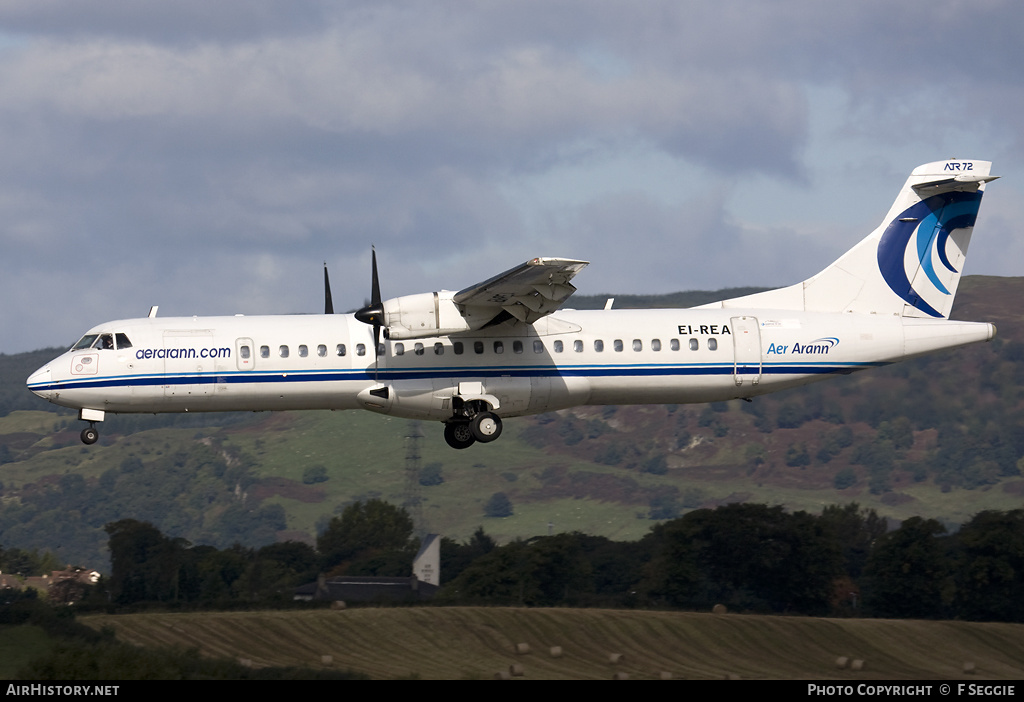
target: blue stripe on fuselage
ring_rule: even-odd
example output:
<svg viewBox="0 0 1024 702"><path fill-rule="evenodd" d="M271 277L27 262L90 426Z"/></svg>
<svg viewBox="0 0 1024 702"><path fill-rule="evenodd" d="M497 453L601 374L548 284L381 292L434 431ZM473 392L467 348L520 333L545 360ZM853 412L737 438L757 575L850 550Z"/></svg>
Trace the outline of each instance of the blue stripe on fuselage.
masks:
<svg viewBox="0 0 1024 702"><path fill-rule="evenodd" d="M593 365L513 367L442 367L415 369L368 368L344 370L258 372L254 371L233 371L229 373L201 373L189 374L112 376L59 382L42 385L30 386L30 390L42 392L56 390L183 385L224 385L256 383L301 383L382 380L386 381L449 378L510 377L655 377L734 375L735 369L733 363L709 364L642 364L623 366ZM866 368L885 366L887 362L834 363L830 362L803 362L796 364L786 363L762 364L761 375L808 375L850 372ZM745 366L739 368L741 374L757 373L757 366Z"/></svg>

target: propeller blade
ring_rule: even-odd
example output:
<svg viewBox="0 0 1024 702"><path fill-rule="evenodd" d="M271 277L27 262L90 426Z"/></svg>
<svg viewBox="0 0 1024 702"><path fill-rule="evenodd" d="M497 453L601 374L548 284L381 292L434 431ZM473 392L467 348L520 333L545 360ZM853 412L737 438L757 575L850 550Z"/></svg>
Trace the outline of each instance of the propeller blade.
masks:
<svg viewBox="0 0 1024 702"><path fill-rule="evenodd" d="M371 305L380 310L379 314L374 321L373 329L374 333L374 342L375 356L379 355L381 324L383 320L383 307L381 297L375 247L371 247L372 280L371 283Z"/></svg>
<svg viewBox="0 0 1024 702"><path fill-rule="evenodd" d="M376 359L379 355L381 329L384 321L384 309L381 296L375 248L372 248L372 259L371 298L370 303L359 310L355 314L355 319L373 327L374 341L374 352ZM375 375L376 377L377 364L375 360Z"/></svg>
<svg viewBox="0 0 1024 702"><path fill-rule="evenodd" d="M330 287L328 271L326 262L324 262L324 278L325 300L325 314L331 315L334 314L334 310L332 296Z"/></svg>
<svg viewBox="0 0 1024 702"><path fill-rule="evenodd" d="M374 246L371 250L372 256L372 290L371 305L380 305L382 301L381 297L378 273L376 255Z"/></svg>

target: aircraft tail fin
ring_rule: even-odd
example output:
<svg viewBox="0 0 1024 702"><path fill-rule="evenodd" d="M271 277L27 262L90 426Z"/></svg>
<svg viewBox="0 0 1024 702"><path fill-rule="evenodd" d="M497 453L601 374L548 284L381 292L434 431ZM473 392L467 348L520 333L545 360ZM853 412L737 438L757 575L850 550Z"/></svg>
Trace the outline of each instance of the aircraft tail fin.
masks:
<svg viewBox="0 0 1024 702"><path fill-rule="evenodd" d="M907 317L947 318L951 309L986 183L998 177L990 175L991 162L975 160L951 160L929 163L914 169L882 223L869 235L823 271L797 285L716 303L709 306L790 309L809 311L889 314Z"/></svg>

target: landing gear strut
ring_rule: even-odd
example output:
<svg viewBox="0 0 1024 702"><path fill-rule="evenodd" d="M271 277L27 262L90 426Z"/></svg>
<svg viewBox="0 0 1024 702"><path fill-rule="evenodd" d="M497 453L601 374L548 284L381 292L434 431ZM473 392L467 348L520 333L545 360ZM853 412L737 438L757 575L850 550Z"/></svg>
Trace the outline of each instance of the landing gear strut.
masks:
<svg viewBox="0 0 1024 702"><path fill-rule="evenodd" d="M87 445L91 445L97 442L100 434L96 428L96 422L103 422L105 415L105 410L83 408L79 410L78 418L89 423L88 427L82 431L80 437L82 442Z"/></svg>

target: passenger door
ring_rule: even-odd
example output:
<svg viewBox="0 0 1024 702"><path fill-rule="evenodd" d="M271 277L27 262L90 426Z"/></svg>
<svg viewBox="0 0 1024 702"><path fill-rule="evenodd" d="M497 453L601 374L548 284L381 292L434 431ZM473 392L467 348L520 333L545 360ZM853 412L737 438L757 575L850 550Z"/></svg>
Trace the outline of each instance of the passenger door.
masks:
<svg viewBox="0 0 1024 702"><path fill-rule="evenodd" d="M737 387L746 383L756 386L760 380L762 369L761 348L758 318L750 316L731 317L734 347L734 380Z"/></svg>

